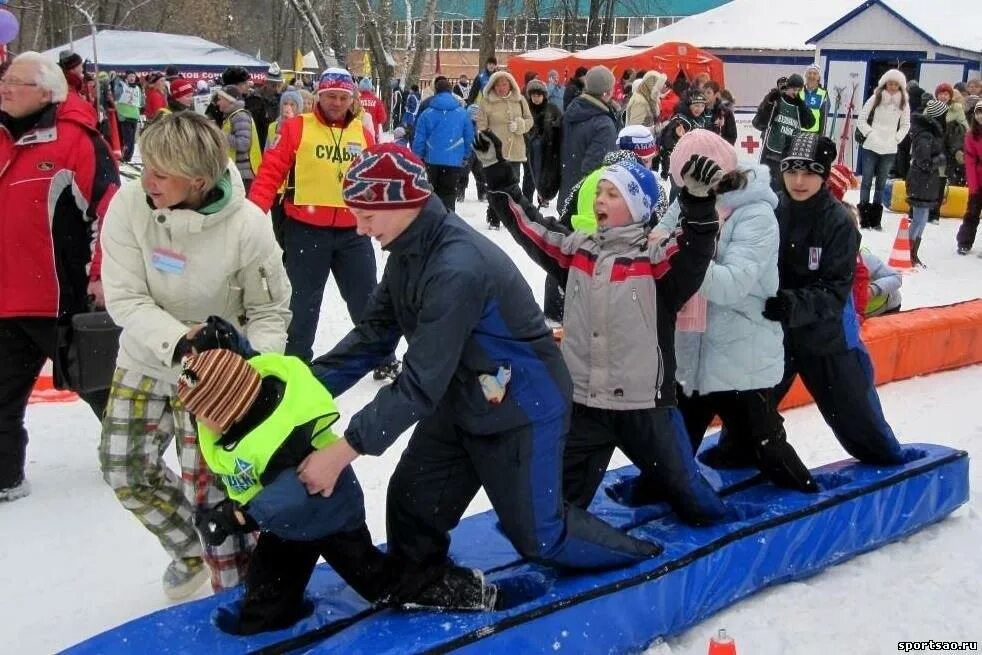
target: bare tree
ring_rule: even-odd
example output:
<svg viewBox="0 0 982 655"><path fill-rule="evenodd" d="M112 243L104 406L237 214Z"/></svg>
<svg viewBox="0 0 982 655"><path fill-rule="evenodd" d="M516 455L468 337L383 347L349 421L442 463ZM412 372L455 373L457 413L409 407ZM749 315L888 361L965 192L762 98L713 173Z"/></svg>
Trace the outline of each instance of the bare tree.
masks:
<svg viewBox="0 0 982 655"><path fill-rule="evenodd" d="M586 40L586 46L591 47L599 45L601 36L601 26L600 15L602 0L589 0L588 18Z"/></svg>
<svg viewBox="0 0 982 655"><path fill-rule="evenodd" d="M430 42L435 20L437 0L427 0L422 26L414 35L414 42L412 46L412 59L406 73L405 84L407 88L418 82L427 46ZM410 49L407 43L407 54Z"/></svg>
<svg viewBox="0 0 982 655"><path fill-rule="evenodd" d="M337 64L333 52L328 44L327 33L317 14L313 9L309 0L288 0L300 20L305 26L313 41L313 45L319 56L320 60L328 66Z"/></svg>
<svg viewBox="0 0 982 655"><path fill-rule="evenodd" d="M479 53L479 66L483 71L483 63L490 57L494 56L496 51L497 27L497 20L499 5L499 0L485 0L485 9L483 19Z"/></svg>
<svg viewBox="0 0 982 655"><path fill-rule="evenodd" d="M391 87L390 82L393 76L396 63L387 44L391 43L394 37L394 31L391 27L392 23L392 5L391 0L382 0L379 4L379 10L373 10L368 0L354 0L363 21L363 28L370 57L374 71L379 81L379 90L386 107L391 105Z"/></svg>

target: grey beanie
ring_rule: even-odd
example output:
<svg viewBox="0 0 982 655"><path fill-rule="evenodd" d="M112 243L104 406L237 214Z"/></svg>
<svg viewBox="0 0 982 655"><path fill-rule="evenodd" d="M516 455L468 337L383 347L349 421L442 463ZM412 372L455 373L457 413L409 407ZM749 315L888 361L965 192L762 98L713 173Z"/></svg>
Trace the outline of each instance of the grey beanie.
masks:
<svg viewBox="0 0 982 655"><path fill-rule="evenodd" d="M612 72L606 66L598 65L589 69L584 77L584 92L599 98L604 95L612 92L615 80Z"/></svg>

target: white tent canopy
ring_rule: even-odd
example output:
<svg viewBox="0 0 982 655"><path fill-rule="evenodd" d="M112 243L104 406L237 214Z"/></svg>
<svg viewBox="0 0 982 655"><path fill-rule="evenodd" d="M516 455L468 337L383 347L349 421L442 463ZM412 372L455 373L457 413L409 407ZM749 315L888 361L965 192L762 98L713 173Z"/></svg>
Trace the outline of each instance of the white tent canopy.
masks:
<svg viewBox="0 0 982 655"><path fill-rule="evenodd" d="M808 41L852 12L873 4L882 4L916 27L940 45L982 53L982 35L971 4L960 0L811 0L801 2L776 2L772 0L733 0L714 9L685 18L673 24L623 42L626 46L649 47L671 41L689 42L706 49L773 51L815 51L815 46Z"/></svg>
<svg viewBox="0 0 982 655"><path fill-rule="evenodd" d="M772 0L733 0L714 9L685 18L673 24L622 42L626 46L649 47L672 41L689 42L701 48L716 48L742 50L815 50L814 46L806 43L816 33L845 15L861 3L856 0L812 0L801 2L776 2Z"/></svg>
<svg viewBox="0 0 982 655"><path fill-rule="evenodd" d="M176 65L182 72L220 72L230 66L242 66L253 72L265 73L269 63L233 49L193 36L152 32L109 30L104 30L97 33L94 53L92 34L50 50L45 53L56 58L62 50L72 50L87 60L95 61L97 53L100 68L122 71L128 68L139 71L162 70L169 65Z"/></svg>

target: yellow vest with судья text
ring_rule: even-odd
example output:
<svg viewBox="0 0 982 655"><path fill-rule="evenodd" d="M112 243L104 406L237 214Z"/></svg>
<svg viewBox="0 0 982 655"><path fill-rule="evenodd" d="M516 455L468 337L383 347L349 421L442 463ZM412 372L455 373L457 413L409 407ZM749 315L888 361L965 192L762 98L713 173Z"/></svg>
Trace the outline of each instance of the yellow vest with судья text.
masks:
<svg viewBox="0 0 982 655"><path fill-rule="evenodd" d="M342 192L342 180L351 163L367 146L363 122L354 118L343 128L327 126L312 113L302 115L303 127L300 143L297 149L294 166L294 193L293 202L298 205L307 205L327 207L345 207Z"/></svg>

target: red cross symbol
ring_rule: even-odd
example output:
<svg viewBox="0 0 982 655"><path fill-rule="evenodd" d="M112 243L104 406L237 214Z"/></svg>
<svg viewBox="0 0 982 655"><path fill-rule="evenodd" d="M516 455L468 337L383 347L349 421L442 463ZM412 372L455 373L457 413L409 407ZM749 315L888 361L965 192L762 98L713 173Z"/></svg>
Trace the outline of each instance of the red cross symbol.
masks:
<svg viewBox="0 0 982 655"><path fill-rule="evenodd" d="M749 153L747 154L753 155L754 151L762 144L751 135L749 135L739 144Z"/></svg>

